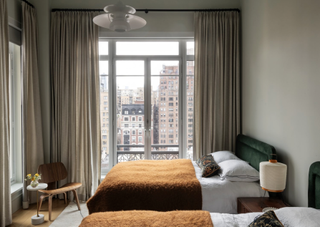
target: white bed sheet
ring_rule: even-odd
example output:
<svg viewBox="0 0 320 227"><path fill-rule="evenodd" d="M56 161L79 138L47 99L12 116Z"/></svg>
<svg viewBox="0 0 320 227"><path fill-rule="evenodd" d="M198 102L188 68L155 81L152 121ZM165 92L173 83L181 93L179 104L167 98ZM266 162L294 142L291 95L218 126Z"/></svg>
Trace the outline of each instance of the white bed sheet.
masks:
<svg viewBox="0 0 320 227"><path fill-rule="evenodd" d="M320 221L319 214L320 216L320 211L316 209L303 207L286 207L274 211L278 218L285 227L320 227ZM214 227L247 227L255 218L264 213L259 213L234 214L210 213L211 217Z"/></svg>
<svg viewBox="0 0 320 227"><path fill-rule="evenodd" d="M192 161L193 165L195 169L196 176L199 181L201 185L202 191L202 210L206 210L210 212L215 212L237 214L237 197L269 197L268 193L263 190L257 182L231 182L227 180L221 180L219 176L215 176L207 178L202 177L201 169L197 166L196 162Z"/></svg>

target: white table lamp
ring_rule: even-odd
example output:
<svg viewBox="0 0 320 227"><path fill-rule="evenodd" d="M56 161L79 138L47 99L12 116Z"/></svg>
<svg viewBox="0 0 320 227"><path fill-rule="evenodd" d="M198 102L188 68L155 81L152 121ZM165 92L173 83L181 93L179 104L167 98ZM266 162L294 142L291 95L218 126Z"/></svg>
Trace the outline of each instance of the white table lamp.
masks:
<svg viewBox="0 0 320 227"><path fill-rule="evenodd" d="M271 159L271 160L263 162L260 163L260 186L265 190L271 192L283 192L286 186L287 165L284 164L279 162L278 163L276 159Z"/></svg>
<svg viewBox="0 0 320 227"><path fill-rule="evenodd" d="M270 192L278 193L283 192L286 186L287 165L283 164L284 163L277 162L276 157L274 157L268 161L262 162L260 162L260 186L261 186L263 190ZM277 208L271 207L266 207L261 211L265 212L269 210L274 210Z"/></svg>

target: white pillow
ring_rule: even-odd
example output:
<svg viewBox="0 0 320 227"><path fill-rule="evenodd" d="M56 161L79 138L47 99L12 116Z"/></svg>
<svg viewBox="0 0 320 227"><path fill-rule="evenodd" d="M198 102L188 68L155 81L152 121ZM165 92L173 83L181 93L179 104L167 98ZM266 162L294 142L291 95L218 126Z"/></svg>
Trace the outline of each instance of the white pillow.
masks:
<svg viewBox="0 0 320 227"><path fill-rule="evenodd" d="M220 175L220 179L223 180L228 179L226 180L233 181L240 181L249 182L258 181L259 179L259 172L251 166L246 162L242 160L227 160L220 163L219 164L221 170Z"/></svg>
<svg viewBox="0 0 320 227"><path fill-rule="evenodd" d="M228 160L242 160L240 159L230 151L217 151L213 153L211 153L211 154L216 162L216 163L220 164L218 163Z"/></svg>

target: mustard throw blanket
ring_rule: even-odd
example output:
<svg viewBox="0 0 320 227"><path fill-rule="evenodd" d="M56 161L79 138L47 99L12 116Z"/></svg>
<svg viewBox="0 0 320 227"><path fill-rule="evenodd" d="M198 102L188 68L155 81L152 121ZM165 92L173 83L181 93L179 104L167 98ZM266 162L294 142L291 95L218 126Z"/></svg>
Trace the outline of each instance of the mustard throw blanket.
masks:
<svg viewBox="0 0 320 227"><path fill-rule="evenodd" d="M130 210L150 210L161 211L184 210L202 210L202 197L200 184L195 175L195 171L191 161L187 159L179 159L177 160L149 160L135 161L120 163L113 167L99 186L95 194L87 202L87 206L90 214L97 212L111 211Z"/></svg>
<svg viewBox="0 0 320 227"><path fill-rule="evenodd" d="M118 211L116 212L106 212L96 213L88 216L82 220L80 227L92 227L90 226L99 227L140 227L144 226L149 227L213 227L212 221L210 215L209 211L175 211L167 212L145 211Z"/></svg>

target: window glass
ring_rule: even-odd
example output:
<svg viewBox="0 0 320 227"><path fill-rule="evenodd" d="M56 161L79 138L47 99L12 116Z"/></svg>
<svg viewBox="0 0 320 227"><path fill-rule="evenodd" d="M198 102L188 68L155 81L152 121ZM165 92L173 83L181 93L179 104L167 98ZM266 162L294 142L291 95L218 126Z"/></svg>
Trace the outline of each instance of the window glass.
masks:
<svg viewBox="0 0 320 227"><path fill-rule="evenodd" d="M116 61L116 75L144 75L144 61L132 60L120 60Z"/></svg>
<svg viewBox="0 0 320 227"><path fill-rule="evenodd" d="M118 41L120 42L116 42L116 55L147 55L179 55L179 42L126 42Z"/></svg>
<svg viewBox="0 0 320 227"><path fill-rule="evenodd" d="M187 76L187 81L186 79L187 87L186 85L187 104L185 108L187 112L187 126L185 132L187 135L187 158L192 159L193 159L193 109L194 101L193 103L194 95L194 86L193 88L194 80L194 76Z"/></svg>
<svg viewBox="0 0 320 227"><path fill-rule="evenodd" d="M179 61L151 61L151 75L179 75ZM162 86L166 86L169 85L169 84L165 84ZM172 85L174 85L175 84L170 84Z"/></svg>
<svg viewBox="0 0 320 227"><path fill-rule="evenodd" d="M187 55L194 55L194 42L187 42L186 49L187 47L186 53L187 51Z"/></svg>
<svg viewBox="0 0 320 227"><path fill-rule="evenodd" d="M21 48L19 45L9 42L9 84L10 86L9 91L10 125L10 165L11 169L10 174L11 183L21 182L21 167L22 166L18 164L21 163L21 102L21 88L22 86L20 77L21 73L20 72L20 68Z"/></svg>
<svg viewBox="0 0 320 227"><path fill-rule="evenodd" d="M109 73L109 68L108 70L109 66L108 61L99 61L99 71L100 75L108 75Z"/></svg>
<svg viewBox="0 0 320 227"><path fill-rule="evenodd" d="M109 43L104 41L100 41L99 44L99 55L108 55L108 45Z"/></svg>
<svg viewBox="0 0 320 227"><path fill-rule="evenodd" d="M186 72L188 72L185 74L190 75L194 75L194 61L187 61L186 67L187 66Z"/></svg>
<svg viewBox="0 0 320 227"><path fill-rule="evenodd" d="M105 75L109 74L107 70L105 74L100 72L100 117L102 118L101 123L101 145L102 143L101 150L101 170L102 172L106 172L109 168L109 145L108 147L109 141L109 128L108 126L109 122L109 118L105 118L104 116L109 116L109 113L108 102L107 102L109 93L108 90L108 76ZM101 60L100 62L100 71L101 69ZM108 65L107 62L106 65Z"/></svg>

